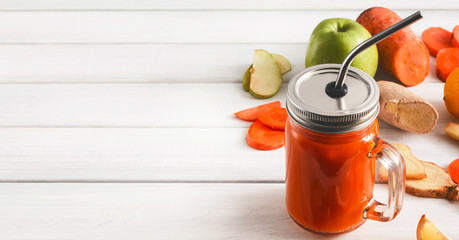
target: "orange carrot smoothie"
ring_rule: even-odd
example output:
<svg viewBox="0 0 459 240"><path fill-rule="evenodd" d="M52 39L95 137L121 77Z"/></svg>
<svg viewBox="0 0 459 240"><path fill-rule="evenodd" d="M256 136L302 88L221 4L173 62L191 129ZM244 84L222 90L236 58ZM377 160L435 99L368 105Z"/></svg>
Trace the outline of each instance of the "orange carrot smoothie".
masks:
<svg viewBox="0 0 459 240"><path fill-rule="evenodd" d="M338 233L350 231L361 225L364 221L363 212L372 198L375 175L375 158L369 154L375 146L379 129L377 119L363 129L339 134L331 134L315 132L302 127L289 117L286 127L286 206L291 217L301 226L311 231L325 233Z"/></svg>

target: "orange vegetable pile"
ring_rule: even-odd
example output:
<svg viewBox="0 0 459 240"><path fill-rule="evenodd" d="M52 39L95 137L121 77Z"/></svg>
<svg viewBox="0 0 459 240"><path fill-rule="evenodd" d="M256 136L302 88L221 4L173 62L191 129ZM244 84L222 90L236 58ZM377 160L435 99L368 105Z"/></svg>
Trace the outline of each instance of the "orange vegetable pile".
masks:
<svg viewBox="0 0 459 240"><path fill-rule="evenodd" d="M426 45L429 51L430 55L435 56L433 57L437 56L437 54L441 49L451 47L451 41L452 33L440 27L432 27L427 29L423 32L421 36L425 45Z"/></svg>
<svg viewBox="0 0 459 240"><path fill-rule="evenodd" d="M246 121L251 121L253 122L257 120L258 118L258 112L265 110L263 109L268 109L274 107L281 107L281 103L279 101L275 101L275 102L270 103L247 109L234 113L235 116L240 119Z"/></svg>
<svg viewBox="0 0 459 240"><path fill-rule="evenodd" d="M449 174L451 178L454 182L459 183L459 159L456 159L449 164L448 169Z"/></svg>
<svg viewBox="0 0 459 240"><path fill-rule="evenodd" d="M258 150L274 150L283 147L285 143L285 134L284 130L288 115L286 109L281 107L279 100L274 102L247 109L234 113L235 116L242 120L253 122L249 128L246 138L246 143L251 147Z"/></svg>
<svg viewBox="0 0 459 240"><path fill-rule="evenodd" d="M422 39L424 43L427 47L429 51L430 55L436 57L436 71L437 75L441 80L446 81L450 73L455 69L459 67L459 25L453 28L453 32L450 32L442 28L438 27L432 27L425 30L422 34Z"/></svg>
<svg viewBox="0 0 459 240"><path fill-rule="evenodd" d="M453 47L459 47L459 25L455 26L453 30L452 35L451 43Z"/></svg>
<svg viewBox="0 0 459 240"><path fill-rule="evenodd" d="M275 107L271 108L266 108L261 111L259 111L258 116L258 120L259 118L260 122L272 128L273 129L280 130L284 131L287 118L288 115L286 109L281 107Z"/></svg>

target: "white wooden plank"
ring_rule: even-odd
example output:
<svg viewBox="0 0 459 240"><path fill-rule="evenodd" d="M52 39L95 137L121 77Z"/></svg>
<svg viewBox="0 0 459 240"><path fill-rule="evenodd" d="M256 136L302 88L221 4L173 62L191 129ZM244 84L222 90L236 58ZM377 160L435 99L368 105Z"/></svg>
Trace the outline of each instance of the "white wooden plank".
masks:
<svg viewBox="0 0 459 240"><path fill-rule="evenodd" d="M284 84L279 94L270 99L264 100L255 99L242 89L241 84L230 83L226 84L6 84L0 85L0 95L4 99L0 103L0 126L79 126L102 127L238 127L247 127L249 123L234 118L233 113L249 107L277 100L284 102L286 85Z"/></svg>
<svg viewBox="0 0 459 240"><path fill-rule="evenodd" d="M338 1L308 0L310 1L292 0L253 0L249 1L237 0L220 2L205 0L195 0L191 1L171 0L167 1L153 0L148 1L136 0L127 1L119 0L48 0L44 1L24 0L4 0L0 2L0 10L26 10L30 11L43 10L200 10L204 9L215 10L224 10L228 9L239 10L255 10L262 9L277 10L284 9L292 10L315 9L347 9L351 10L360 9L365 9L375 5L389 7L392 9L455 9L459 8L457 1L451 0L442 0L440 4L436 2L425 1L413 6L412 2L408 1L389 0L383 1L378 1L370 3L358 0Z"/></svg>
<svg viewBox="0 0 459 240"><path fill-rule="evenodd" d="M304 62L307 43L301 44L211 44L207 45L199 44L150 44L128 45L102 45L98 44L68 45L0 45L0 64L2 68L0 72L0 83L65 82L111 82L131 83L136 82L196 82L200 83L211 82L240 82L243 74L253 60L253 53L255 49L265 49L273 53L278 53L283 55L291 61L293 70L285 75L283 79L287 80L292 77L294 73L304 68Z"/></svg>
<svg viewBox="0 0 459 240"><path fill-rule="evenodd" d="M281 54L290 60L293 69L283 77L286 82L296 73L304 69L304 62L306 53L307 43L269 44L258 43L256 44L139 44L132 45L104 44L24 45L0 45L0 63L2 67L0 71L0 83L141 83L195 83L240 82L243 74L252 61L254 49L265 49L273 53ZM435 59L431 57L431 74L424 82L440 82L435 73ZM391 77L379 71L375 79L392 79Z"/></svg>
<svg viewBox="0 0 459 240"><path fill-rule="evenodd" d="M352 10L308 11L283 11L142 11L106 11L102 12L94 11L8 12L3 12L0 17L2 37L0 44L11 43L151 43L251 43L257 42L274 43L299 43L307 41L314 27L321 21L327 18L343 17L353 19L357 18L361 11ZM445 11L425 10L423 20L411 26L419 36L427 27L436 26L452 29L456 23L449 20L457 18L457 11ZM411 14L413 10L402 10L398 12L400 16L405 17Z"/></svg>
<svg viewBox="0 0 459 240"><path fill-rule="evenodd" d="M215 128L137 129L35 129L5 128L0 130L0 181L118 181L152 181L156 182L197 181L210 181L279 182L283 181L285 173L284 148L273 151L257 151L246 145L245 138L248 128Z"/></svg>
<svg viewBox="0 0 459 240"><path fill-rule="evenodd" d="M155 127L247 127L250 123L238 120L234 117L232 113L251 107L278 100L284 105L287 84L283 84L278 94L272 98L262 100L254 98L242 89L241 84L237 83L197 84L173 84L160 83L156 84L0 84L0 95L2 99L0 103L0 127ZM440 114L439 122L443 124L454 120L453 116L447 112L442 99L443 93L443 83L424 83L411 89L431 103L437 108Z"/></svg>
<svg viewBox="0 0 459 240"><path fill-rule="evenodd" d="M284 149L271 152L254 151L243 142L249 123L234 119L232 112L274 100L285 102L285 84L282 90L274 99L256 100L242 90L240 84L14 84L2 84L0 88L0 94L4 99L0 104L0 123L4 128L0 128L0 181L272 181L279 182L284 180ZM420 159L433 162L445 167L459 155L457 143L444 134L443 128L449 121L458 121L448 113L441 98L443 83L424 83L411 89L434 104L440 114L439 123L435 131L427 135L418 135L405 132L381 122L381 136L388 141L408 144ZM88 128L84 127L114 127L118 128ZM36 126L41 128L20 128ZM134 128L122 129L127 126Z"/></svg>
<svg viewBox="0 0 459 240"><path fill-rule="evenodd" d="M0 182L28 181L89 182L93 181L108 182L112 181L119 182L202 182L283 182L285 178L285 152L284 148L273 151L257 151L247 146L245 142L246 128L172 128L168 129L156 128L132 128L126 129L94 128L0 128ZM389 142L408 144L419 159L432 162L446 168L451 161L459 157L458 142L445 135L441 126L429 135L410 134L394 128L387 127L381 129L381 137Z"/></svg>
<svg viewBox="0 0 459 240"><path fill-rule="evenodd" d="M290 219L285 206L285 188L283 184L0 184L0 235L5 239L17 240L90 239L98 240L109 239L251 239L323 239L323 235L317 235L302 229ZM455 223L459 221L459 204L440 199L419 198L407 195L401 213L393 221L385 223L367 221L358 229L350 233L339 235L339 239L414 239L416 235L416 226L422 214L426 214L440 229L452 239L459 239L459 232ZM376 185L375 196L386 196L385 185Z"/></svg>

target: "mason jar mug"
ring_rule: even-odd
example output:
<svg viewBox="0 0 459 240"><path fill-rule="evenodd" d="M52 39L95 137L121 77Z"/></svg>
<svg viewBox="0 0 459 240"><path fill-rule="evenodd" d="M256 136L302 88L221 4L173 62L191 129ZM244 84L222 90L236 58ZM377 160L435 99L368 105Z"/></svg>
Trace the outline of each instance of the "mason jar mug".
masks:
<svg viewBox="0 0 459 240"><path fill-rule="evenodd" d="M375 79L359 69L351 67L346 78L347 95L338 98L330 97L325 91L326 85L335 80L341 65L337 64L322 64L308 68L293 77L290 81L287 92L287 110L289 115L285 129L286 139L285 149L286 153L286 207L293 220L302 227L313 232L333 234L351 231L361 225L368 219L380 221L388 221L394 218L401 210L405 188L405 167L403 159L396 149L380 138L377 117L379 109L379 92ZM383 204L372 198L375 181L375 170L378 163L388 170L388 196L387 204Z"/></svg>

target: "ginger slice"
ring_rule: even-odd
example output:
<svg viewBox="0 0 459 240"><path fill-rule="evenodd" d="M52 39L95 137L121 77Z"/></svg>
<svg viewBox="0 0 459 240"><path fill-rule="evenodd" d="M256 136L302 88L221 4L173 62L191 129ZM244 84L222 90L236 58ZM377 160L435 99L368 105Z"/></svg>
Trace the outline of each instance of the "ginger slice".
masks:
<svg viewBox="0 0 459 240"><path fill-rule="evenodd" d="M404 159L406 168L406 178L409 179L421 179L426 177L425 169L424 165L421 160L420 160L413 155L411 150L408 145L402 144L390 144L393 146L398 150ZM379 178L377 182L382 182L387 181L388 177L387 171L382 165L378 165L378 170L377 168Z"/></svg>
<svg viewBox="0 0 459 240"><path fill-rule="evenodd" d="M406 180L406 192L407 192L416 196L425 197L441 198L445 198L453 200L459 200L459 189L456 183L453 182L450 177L446 170L439 166L433 163L423 161L424 166L427 177L423 179L415 180Z"/></svg>
<svg viewBox="0 0 459 240"><path fill-rule="evenodd" d="M439 115L437 111L433 105L429 103L419 96L416 95L409 90L407 88L395 83L386 81L378 81L378 85L380 90L380 111L378 117L385 122L400 129L419 134L425 134L433 130L436 126Z"/></svg>
<svg viewBox="0 0 459 240"><path fill-rule="evenodd" d="M444 129L447 134L448 135L453 138L457 140L459 140L459 124L454 123L450 122Z"/></svg>

